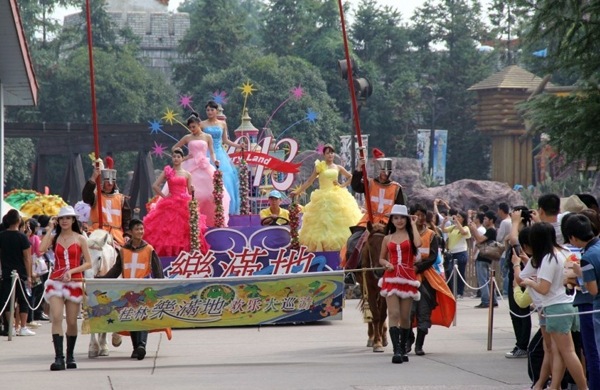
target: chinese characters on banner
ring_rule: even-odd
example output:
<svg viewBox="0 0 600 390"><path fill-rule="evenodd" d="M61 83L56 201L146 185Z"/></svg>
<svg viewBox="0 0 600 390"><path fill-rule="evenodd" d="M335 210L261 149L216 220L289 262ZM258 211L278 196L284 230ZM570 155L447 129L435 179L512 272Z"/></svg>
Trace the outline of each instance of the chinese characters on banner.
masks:
<svg viewBox="0 0 600 390"><path fill-rule="evenodd" d="M89 280L84 284L89 303L85 309L92 333L176 328L253 325L342 319L343 271L303 274L277 275L258 277L236 277L205 279L171 279L153 280L145 279Z"/></svg>

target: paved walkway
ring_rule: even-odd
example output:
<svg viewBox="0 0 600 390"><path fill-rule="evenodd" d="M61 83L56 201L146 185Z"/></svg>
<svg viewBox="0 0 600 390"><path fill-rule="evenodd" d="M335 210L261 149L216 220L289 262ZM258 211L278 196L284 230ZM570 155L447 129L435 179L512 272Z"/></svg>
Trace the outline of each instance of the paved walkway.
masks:
<svg viewBox="0 0 600 390"><path fill-rule="evenodd" d="M343 321L305 325L275 326L256 328L224 328L175 330L171 342L160 334L150 334L147 357L144 361L130 360L130 339L124 338L122 347L111 349L111 357L87 359L88 335L80 336L76 350L79 369L50 373L49 366L54 359L49 325L46 321L35 337L16 337L9 343L6 337L0 339L0 373L2 388L44 390L77 388L92 389L219 389L292 390L296 389L327 390L346 389L365 390L522 390L530 385L526 371L527 359L505 359L504 354L513 347L514 338L507 308L502 302L495 312L493 351L487 351L487 310L473 308L479 300L464 298L458 304L458 326L448 329L434 326L425 342L426 357L410 355L410 363L391 365L391 345L382 353L376 354L366 347L366 327L358 310L356 300L347 300Z"/></svg>

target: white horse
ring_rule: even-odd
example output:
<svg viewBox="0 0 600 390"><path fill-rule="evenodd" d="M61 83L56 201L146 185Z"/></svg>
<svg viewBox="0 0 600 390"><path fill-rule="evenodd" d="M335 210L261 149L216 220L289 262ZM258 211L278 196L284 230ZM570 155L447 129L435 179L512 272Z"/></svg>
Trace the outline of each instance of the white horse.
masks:
<svg viewBox="0 0 600 390"><path fill-rule="evenodd" d="M113 245L113 237L104 230L98 229L91 233L88 239L88 243L90 254L92 261L92 268L85 271L85 277L89 279L106 274L111 267L115 264L117 257L117 252ZM88 357L106 356L110 355L106 339L107 333L100 333L97 340L95 334L92 332L88 352ZM121 343L121 337L117 333L113 333L112 340L112 344L117 348Z"/></svg>

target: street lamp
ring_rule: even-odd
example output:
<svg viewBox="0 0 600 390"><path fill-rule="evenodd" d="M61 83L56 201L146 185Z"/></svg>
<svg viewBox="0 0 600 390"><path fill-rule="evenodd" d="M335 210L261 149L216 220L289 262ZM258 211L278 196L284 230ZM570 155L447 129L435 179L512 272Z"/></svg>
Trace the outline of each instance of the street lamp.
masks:
<svg viewBox="0 0 600 390"><path fill-rule="evenodd" d="M439 116L446 113L448 110L447 103L446 99L440 97L436 97L434 89L430 86L426 86L421 89L421 94L422 100L427 103L431 111L431 130L430 134L429 157L429 164L430 174L433 175L434 159L435 129L435 123Z"/></svg>
<svg viewBox="0 0 600 390"><path fill-rule="evenodd" d="M359 70L354 58L350 57L351 66L352 70L353 82L357 100L357 110L359 114L363 105L365 104L367 99L373 94L373 84L366 78L358 77L358 72ZM353 125L353 130L351 140L351 167L353 171L356 165L355 156L356 153L355 148L355 136L356 132L353 112L352 109L350 118ZM349 81L348 68L347 60L338 60L337 63L338 71L341 78L347 82Z"/></svg>

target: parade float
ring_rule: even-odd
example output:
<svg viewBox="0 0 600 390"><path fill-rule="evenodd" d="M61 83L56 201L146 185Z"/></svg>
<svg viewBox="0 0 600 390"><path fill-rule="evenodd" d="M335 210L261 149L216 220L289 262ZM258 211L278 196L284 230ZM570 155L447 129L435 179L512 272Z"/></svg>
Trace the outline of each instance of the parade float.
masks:
<svg viewBox="0 0 600 390"><path fill-rule="evenodd" d="M298 232L301 225L301 207L295 199L285 199L291 219L263 220L257 215L259 210L268 206L267 195L272 189L284 193L291 188L302 161L294 162L299 152L299 144L295 139L281 137L293 126L304 121L315 122L319 114L309 110L305 117L280 132L277 138L264 130L262 135L251 121L248 111L244 103L241 124L235 131L235 143L245 143L245 148L240 152L231 146L227 153L237 167L240 181L240 215L230 215L228 227L223 227L224 216L220 205L223 188L222 177L217 169L213 183L216 203L215 224L204 235L211 249L202 252L197 242L198 230L195 199L190 202L191 249L173 257L160 256L166 280L86 280L86 326L92 333L163 328L233 326L312 322L322 320L341 320L344 284L339 252L312 252L298 242ZM287 103L302 98L304 91L298 86L290 89L290 97L273 112L271 118ZM185 126L174 111L167 109L161 120ZM161 121L149 121L151 134L162 134L178 140L164 132ZM181 96L180 105L194 111L190 104L192 96ZM157 143L153 152L156 157L166 153L167 147ZM240 88L246 100L253 90L248 82ZM159 199L153 199L145 206L151 210ZM221 93L211 97L223 105ZM131 266L138 267L134 260Z"/></svg>

